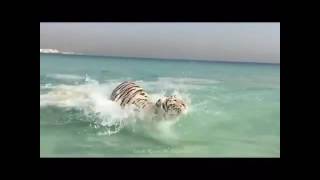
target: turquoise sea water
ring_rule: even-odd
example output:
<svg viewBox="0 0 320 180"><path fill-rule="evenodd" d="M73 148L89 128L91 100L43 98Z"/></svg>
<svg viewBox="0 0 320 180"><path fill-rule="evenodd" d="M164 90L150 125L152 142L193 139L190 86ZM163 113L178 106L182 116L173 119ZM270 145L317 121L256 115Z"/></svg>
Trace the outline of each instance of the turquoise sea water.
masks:
<svg viewBox="0 0 320 180"><path fill-rule="evenodd" d="M242 63L221 63L198 61L102 57L92 56L40 54L40 157L47 157L280 157L280 65ZM131 80L142 86L155 100L164 95L177 95L186 101L188 105L188 112L174 123L151 123L132 118L129 112L123 111L108 100L111 91L124 80Z"/></svg>

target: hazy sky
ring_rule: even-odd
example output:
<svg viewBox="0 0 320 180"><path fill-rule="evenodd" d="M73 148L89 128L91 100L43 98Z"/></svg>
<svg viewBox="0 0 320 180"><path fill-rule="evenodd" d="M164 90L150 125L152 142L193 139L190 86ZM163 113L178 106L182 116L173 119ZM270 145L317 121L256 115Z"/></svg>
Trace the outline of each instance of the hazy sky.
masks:
<svg viewBox="0 0 320 180"><path fill-rule="evenodd" d="M40 48L45 49L47 48L80 53L113 56L143 57L158 58L196 59L224 61L238 61L261 62L280 63L280 23L40 23Z"/></svg>

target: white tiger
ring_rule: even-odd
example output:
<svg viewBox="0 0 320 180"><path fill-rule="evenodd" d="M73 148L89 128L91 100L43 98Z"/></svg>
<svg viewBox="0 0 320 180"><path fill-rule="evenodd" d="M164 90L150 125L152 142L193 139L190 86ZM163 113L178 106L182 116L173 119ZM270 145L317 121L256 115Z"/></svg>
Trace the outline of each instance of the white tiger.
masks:
<svg viewBox="0 0 320 180"><path fill-rule="evenodd" d="M164 97L159 99L156 103L156 111L155 113L166 119L173 119L186 112L187 107L183 100L179 99L175 96L167 96L169 97Z"/></svg>
<svg viewBox="0 0 320 180"><path fill-rule="evenodd" d="M185 112L187 107L183 101L175 96L170 96L161 98L155 103L152 102L150 97L147 92L145 92L143 88L132 82L126 81L116 87L113 91L110 97L111 100L116 102L120 104L120 106L124 108L128 106L132 106L133 104L135 110L139 112L143 112L148 117L152 119L158 120L163 119L173 119L177 117Z"/></svg>

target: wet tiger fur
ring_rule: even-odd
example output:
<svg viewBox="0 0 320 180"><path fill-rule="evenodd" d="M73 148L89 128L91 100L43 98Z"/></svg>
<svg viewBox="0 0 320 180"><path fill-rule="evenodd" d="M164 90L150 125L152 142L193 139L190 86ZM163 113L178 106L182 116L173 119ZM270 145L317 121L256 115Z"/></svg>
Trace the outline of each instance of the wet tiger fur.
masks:
<svg viewBox="0 0 320 180"><path fill-rule="evenodd" d="M152 103L149 96L147 92L145 92L143 88L134 83L129 81L125 81L116 87L113 91L110 98L111 100L119 103L122 108L124 108L128 106L134 105L134 109L137 111L141 111L143 109L153 109L154 107L154 103Z"/></svg>
<svg viewBox="0 0 320 180"><path fill-rule="evenodd" d="M186 112L187 108L187 107L183 100L179 99L175 96L168 96L166 97L160 98L156 103L156 114L165 118L166 119L172 119L177 117L182 114Z"/></svg>
<svg viewBox="0 0 320 180"><path fill-rule="evenodd" d="M148 115L149 118L154 119L170 119L174 118L178 116L186 111L186 106L184 102L175 96L170 96L161 98L155 103L152 102L149 95L145 91L143 88L134 83L129 81L125 81L116 87L113 91L110 97L111 100L119 103L122 108L133 105L134 109L139 112L143 112Z"/></svg>

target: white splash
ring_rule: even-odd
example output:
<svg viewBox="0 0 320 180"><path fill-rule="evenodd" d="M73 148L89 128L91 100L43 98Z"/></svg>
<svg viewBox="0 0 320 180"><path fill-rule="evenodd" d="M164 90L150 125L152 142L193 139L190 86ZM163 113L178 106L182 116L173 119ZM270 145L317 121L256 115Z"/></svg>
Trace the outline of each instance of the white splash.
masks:
<svg viewBox="0 0 320 180"><path fill-rule="evenodd" d="M101 134L106 134L110 135L120 131L121 128L131 123L135 123L139 118L132 108L123 109L117 104L109 99L109 97L115 87L123 81L121 80L113 80L102 83L90 78L87 74L84 78L76 75L64 74L54 74L48 76L56 78L78 80L83 79L82 84L72 84L74 85L60 84L58 85L46 84L39 87L47 88L47 92L40 94L40 108L44 108L48 106L52 106L69 109L76 109L82 112L86 116L95 116L95 126L100 127L116 127L112 133L109 129ZM151 82L137 81L137 84L141 85L150 95L154 103L161 97L168 94L169 88L175 84L180 86L174 82L167 81L167 86L163 86L162 81ZM189 110L191 106L191 99L187 91L173 90L171 95L175 95L179 98L185 100ZM157 128L161 131L168 130L169 125L166 123L160 123L163 124ZM172 120L169 124L173 124L176 122ZM170 134L166 132L165 134Z"/></svg>
<svg viewBox="0 0 320 180"><path fill-rule="evenodd" d="M54 79L70 80L80 80L85 78L82 77L77 75L67 74L50 74L46 76Z"/></svg>

